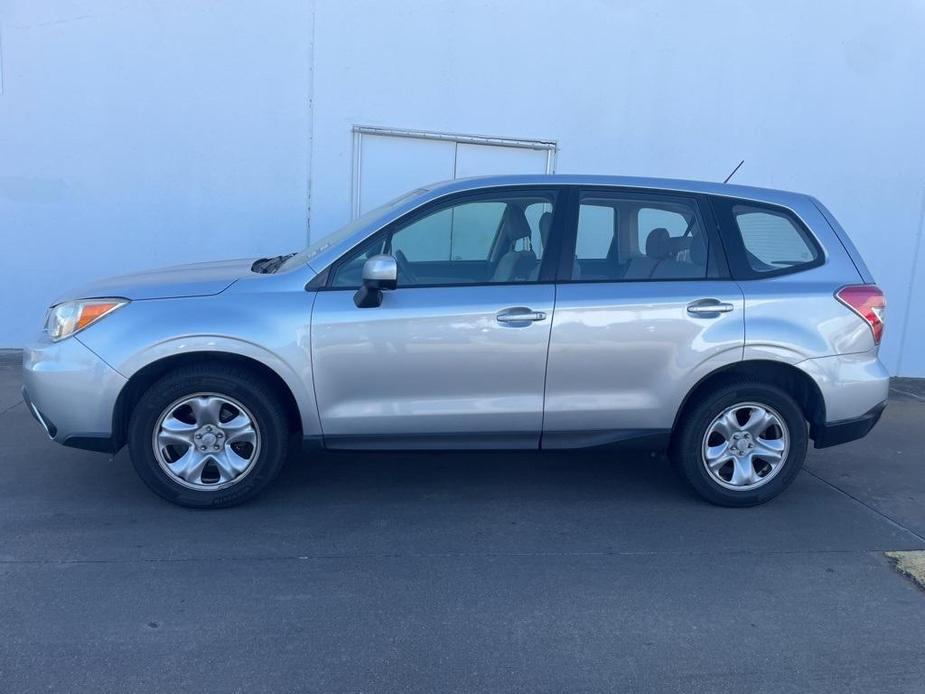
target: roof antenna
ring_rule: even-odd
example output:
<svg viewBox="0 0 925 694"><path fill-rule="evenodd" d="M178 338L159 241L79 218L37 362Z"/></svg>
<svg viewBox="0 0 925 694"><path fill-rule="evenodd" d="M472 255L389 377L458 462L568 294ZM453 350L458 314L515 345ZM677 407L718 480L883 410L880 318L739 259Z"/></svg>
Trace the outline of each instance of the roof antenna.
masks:
<svg viewBox="0 0 925 694"><path fill-rule="evenodd" d="M733 170L726 178L723 182L724 184L728 182L735 174L744 163L744 159L739 162L739 163Z"/></svg>

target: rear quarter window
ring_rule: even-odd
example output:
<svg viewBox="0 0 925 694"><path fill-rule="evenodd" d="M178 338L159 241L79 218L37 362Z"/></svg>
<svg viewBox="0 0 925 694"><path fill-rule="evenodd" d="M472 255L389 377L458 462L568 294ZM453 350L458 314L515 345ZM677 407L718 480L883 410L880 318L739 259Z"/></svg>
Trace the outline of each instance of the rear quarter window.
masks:
<svg viewBox="0 0 925 694"><path fill-rule="evenodd" d="M719 218L724 221L726 246L734 275L744 278L757 278L803 271L822 264L824 257L818 243L798 218L787 209L775 206L725 199L715 200Z"/></svg>
<svg viewBox="0 0 925 694"><path fill-rule="evenodd" d="M812 263L817 257L817 252L803 231L792 221L786 215L736 204L733 208L733 215L746 252L746 260L755 272L765 272Z"/></svg>

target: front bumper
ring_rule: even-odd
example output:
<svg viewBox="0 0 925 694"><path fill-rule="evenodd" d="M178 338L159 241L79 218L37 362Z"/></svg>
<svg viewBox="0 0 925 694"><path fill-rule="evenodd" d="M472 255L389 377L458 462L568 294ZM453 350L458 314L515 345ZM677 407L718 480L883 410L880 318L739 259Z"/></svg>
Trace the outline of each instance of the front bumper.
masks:
<svg viewBox="0 0 925 694"><path fill-rule="evenodd" d="M93 450L113 452L113 414L118 395L127 380L86 347L76 336L56 342L43 338L23 350L23 398L31 412L52 440L65 445Z"/></svg>

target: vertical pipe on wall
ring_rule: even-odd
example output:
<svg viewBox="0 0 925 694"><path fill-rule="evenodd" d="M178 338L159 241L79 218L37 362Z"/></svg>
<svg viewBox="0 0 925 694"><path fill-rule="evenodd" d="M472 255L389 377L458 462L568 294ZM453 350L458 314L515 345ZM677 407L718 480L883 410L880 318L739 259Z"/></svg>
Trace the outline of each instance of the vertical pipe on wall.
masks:
<svg viewBox="0 0 925 694"><path fill-rule="evenodd" d="M309 34L309 42L308 57L309 61L307 105L309 112L308 125L306 197L306 211L305 215L306 235L306 244L311 244L312 182L312 166L314 142L314 82L315 60L315 24L316 18L314 1L312 2L310 18L311 26Z"/></svg>
<svg viewBox="0 0 925 694"><path fill-rule="evenodd" d="M351 219L355 219L360 215L361 203L361 196L360 183L362 160L362 143L363 133L354 127L353 134L353 166L351 186Z"/></svg>

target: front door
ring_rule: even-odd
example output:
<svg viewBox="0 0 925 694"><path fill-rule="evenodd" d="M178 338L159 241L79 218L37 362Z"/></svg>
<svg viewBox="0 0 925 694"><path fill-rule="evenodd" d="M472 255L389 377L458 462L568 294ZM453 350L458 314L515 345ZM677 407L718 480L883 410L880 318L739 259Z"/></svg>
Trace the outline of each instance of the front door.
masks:
<svg viewBox="0 0 925 694"><path fill-rule="evenodd" d="M543 263L544 237L556 207L555 191L520 189L463 197L430 206L375 234L332 266L326 287L320 290L314 303L311 328L312 370L323 433L328 447L538 447L541 430L546 359L555 301L551 262ZM399 267L398 288L385 293L380 307L357 308L353 300L366 258L381 253L395 255Z"/></svg>

